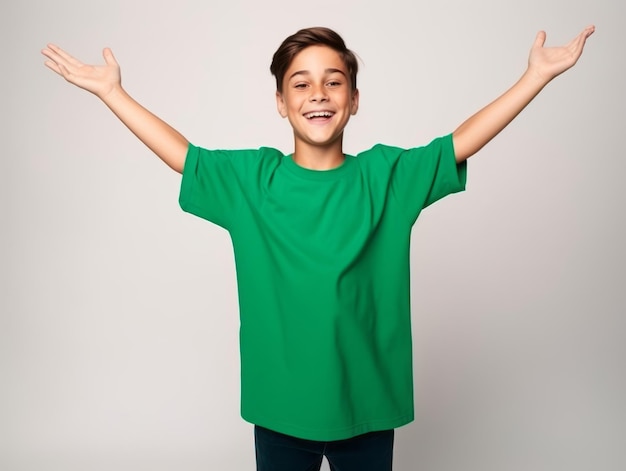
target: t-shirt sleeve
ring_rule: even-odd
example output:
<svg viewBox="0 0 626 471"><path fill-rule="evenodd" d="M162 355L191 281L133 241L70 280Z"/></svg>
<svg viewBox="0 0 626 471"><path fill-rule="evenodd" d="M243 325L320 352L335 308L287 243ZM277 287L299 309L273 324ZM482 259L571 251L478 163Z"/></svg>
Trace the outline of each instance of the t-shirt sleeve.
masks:
<svg viewBox="0 0 626 471"><path fill-rule="evenodd" d="M186 155L179 198L179 204L183 210L228 229L234 213L236 213L241 196L241 184L240 177L235 160L246 158L245 151L237 151L207 150L190 144Z"/></svg>
<svg viewBox="0 0 626 471"><path fill-rule="evenodd" d="M433 140L430 144L425 146L401 151L397 158L391 181L391 190L402 206L406 207L408 215L413 223L422 209L452 193L463 191L465 187L467 175L467 165L465 161L457 165L455 158L455 153L451 134Z"/></svg>

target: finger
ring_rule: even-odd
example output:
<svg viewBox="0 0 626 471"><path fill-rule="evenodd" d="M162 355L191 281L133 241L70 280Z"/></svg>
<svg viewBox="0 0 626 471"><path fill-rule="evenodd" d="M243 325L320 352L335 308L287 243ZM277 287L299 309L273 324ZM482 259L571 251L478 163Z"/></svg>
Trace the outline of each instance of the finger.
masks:
<svg viewBox="0 0 626 471"><path fill-rule="evenodd" d="M103 56L106 64L109 65L115 65L117 66L118 64L113 54L111 49L107 47L103 51Z"/></svg>
<svg viewBox="0 0 626 471"><path fill-rule="evenodd" d="M573 60L573 63L576 63L581 56L587 39L593 33L595 29L592 25L586 28L569 43L564 47L569 51L570 55Z"/></svg>
<svg viewBox="0 0 626 471"><path fill-rule="evenodd" d="M53 51L49 49L44 49L40 52L49 60L45 64L57 73L61 73L58 69L58 64L64 61L62 57L61 57ZM57 67L51 67L52 64Z"/></svg>
<svg viewBox="0 0 626 471"><path fill-rule="evenodd" d="M571 53L576 54L578 50L580 50L584 41L584 35L581 33L575 37L563 47Z"/></svg>
<svg viewBox="0 0 626 471"><path fill-rule="evenodd" d="M71 82L72 81L70 77L71 77L72 73L68 70L69 69L62 64L59 64L59 67L61 74L66 80Z"/></svg>
<svg viewBox="0 0 626 471"><path fill-rule="evenodd" d="M587 38L593 34L595 30L595 26L593 25L589 25L591 26L586 27L583 31L568 44L568 46L573 44L580 45L584 45L585 42Z"/></svg>
<svg viewBox="0 0 626 471"><path fill-rule="evenodd" d="M55 63L55 64L66 63L65 59L53 50L49 48L41 50L43 51L40 52L45 56L51 61Z"/></svg>
<svg viewBox="0 0 626 471"><path fill-rule="evenodd" d="M52 60L48 60L44 62L44 65L59 75L63 75L57 64L53 61Z"/></svg>
<svg viewBox="0 0 626 471"><path fill-rule="evenodd" d="M60 56L50 49L49 48L45 48L40 51L44 56L45 56L52 60L53 60L56 58L60 58Z"/></svg>
<svg viewBox="0 0 626 471"><path fill-rule="evenodd" d="M43 64L54 72L63 77L64 79L69 80L70 73L68 69L62 64L56 62L52 60L48 60Z"/></svg>
<svg viewBox="0 0 626 471"><path fill-rule="evenodd" d="M546 34L545 31L539 31L536 36L534 44L534 47L536 47L540 48L544 46L546 38Z"/></svg>
<svg viewBox="0 0 626 471"><path fill-rule="evenodd" d="M593 28L587 28L581 32L577 37L572 40L568 46L573 53L580 57L580 53L581 54L587 39L593 32Z"/></svg>
<svg viewBox="0 0 626 471"><path fill-rule="evenodd" d="M590 25L583 30L579 36L580 40L579 39L580 46L580 50L581 48L581 51L585 44L587 39L595 32L595 27L594 25Z"/></svg>
<svg viewBox="0 0 626 471"><path fill-rule="evenodd" d="M590 25L586 27L584 31L586 38L587 38L592 35L595 31L595 25Z"/></svg>
<svg viewBox="0 0 626 471"><path fill-rule="evenodd" d="M75 66L80 66L84 64L75 58L59 47L53 44L48 44L48 48L55 53L64 60L65 60L67 64Z"/></svg>

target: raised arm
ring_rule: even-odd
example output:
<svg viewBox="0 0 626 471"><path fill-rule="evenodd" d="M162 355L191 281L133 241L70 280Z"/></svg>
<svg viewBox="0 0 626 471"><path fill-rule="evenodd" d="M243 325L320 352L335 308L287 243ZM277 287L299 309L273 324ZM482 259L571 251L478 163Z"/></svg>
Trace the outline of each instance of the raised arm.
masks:
<svg viewBox="0 0 626 471"><path fill-rule="evenodd" d="M546 34L542 31L538 33L530 53L527 69L520 79L508 91L465 121L453 132L453 139L457 162L462 162L477 152L511 122L551 80L574 65L582 53L586 40L595 30L595 26L589 26L565 46L544 48Z"/></svg>
<svg viewBox="0 0 626 471"><path fill-rule="evenodd" d="M182 173L185 158L189 142L178 132L166 123L143 107L127 94L121 84L120 68L110 49L106 48L103 52L105 64L96 66L83 64L79 61L57 46L50 44L41 52L47 59L45 65L71 83L94 94L103 101L124 124L146 145L173 170Z"/></svg>

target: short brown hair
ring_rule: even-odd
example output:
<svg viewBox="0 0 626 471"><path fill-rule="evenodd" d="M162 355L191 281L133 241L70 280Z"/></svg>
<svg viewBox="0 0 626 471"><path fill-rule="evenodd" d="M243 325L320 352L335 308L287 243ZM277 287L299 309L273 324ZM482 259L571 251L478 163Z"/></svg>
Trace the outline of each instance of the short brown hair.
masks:
<svg viewBox="0 0 626 471"><path fill-rule="evenodd" d="M288 68L296 55L307 47L317 45L327 46L338 52L348 70L352 89L356 90L356 80L358 69L358 62L355 54L347 48L344 41L339 34L329 28L321 27L313 27L300 30L294 34L286 38L274 54L270 68L271 73L275 76L276 80L277 91L282 92L283 79Z"/></svg>

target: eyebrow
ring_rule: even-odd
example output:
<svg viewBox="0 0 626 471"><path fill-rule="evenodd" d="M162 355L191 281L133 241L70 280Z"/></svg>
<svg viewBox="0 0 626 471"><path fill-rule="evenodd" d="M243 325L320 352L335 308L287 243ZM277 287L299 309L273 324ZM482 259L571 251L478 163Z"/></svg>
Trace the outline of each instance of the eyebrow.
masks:
<svg viewBox="0 0 626 471"><path fill-rule="evenodd" d="M325 74L339 73L343 75L343 76L347 78L345 72L340 69L332 68L328 68L324 70ZM299 75L310 75L311 73L310 71L306 70L301 70L295 72L289 76L288 80L291 80L294 76Z"/></svg>

